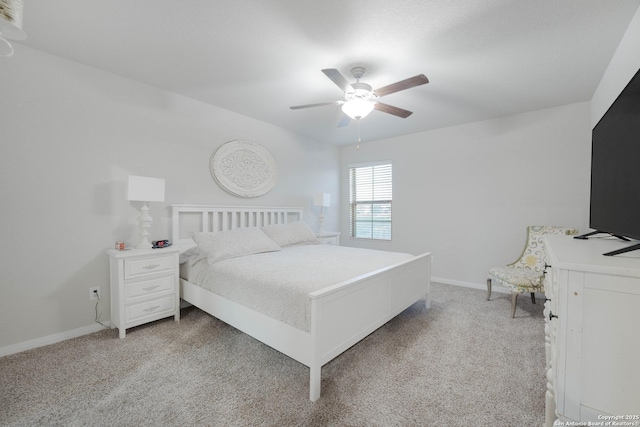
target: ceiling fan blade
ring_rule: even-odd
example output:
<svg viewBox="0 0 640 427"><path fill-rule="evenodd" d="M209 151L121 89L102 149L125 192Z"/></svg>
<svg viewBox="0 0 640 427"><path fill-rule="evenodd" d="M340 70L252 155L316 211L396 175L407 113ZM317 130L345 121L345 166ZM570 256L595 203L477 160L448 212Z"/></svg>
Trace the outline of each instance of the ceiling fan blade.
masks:
<svg viewBox="0 0 640 427"><path fill-rule="evenodd" d="M351 118L345 114L344 113L340 121L339 122L337 127L344 127L349 125Z"/></svg>
<svg viewBox="0 0 640 427"><path fill-rule="evenodd" d="M423 74L422 74L391 84L375 90L374 91L375 94L380 97L388 95L393 93L411 88L417 86L425 84L429 82L428 78Z"/></svg>
<svg viewBox="0 0 640 427"><path fill-rule="evenodd" d="M374 105L374 109L383 112L391 114L402 118L406 118L410 116L413 112L393 106L379 102Z"/></svg>
<svg viewBox="0 0 640 427"><path fill-rule="evenodd" d="M339 105L343 102L341 101L334 101L330 102L326 102L310 104L302 105L292 106L289 108L293 110L300 109L323 106L332 105Z"/></svg>
<svg viewBox="0 0 640 427"><path fill-rule="evenodd" d="M341 73L336 69L323 69L322 72L330 79L344 92L346 92L352 89L351 85Z"/></svg>

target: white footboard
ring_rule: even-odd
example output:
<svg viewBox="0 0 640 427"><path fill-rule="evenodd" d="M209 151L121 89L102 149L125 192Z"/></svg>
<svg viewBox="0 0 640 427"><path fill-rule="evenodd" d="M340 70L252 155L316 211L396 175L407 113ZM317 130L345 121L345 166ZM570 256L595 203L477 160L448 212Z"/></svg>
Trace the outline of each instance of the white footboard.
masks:
<svg viewBox="0 0 640 427"><path fill-rule="evenodd" d="M410 260L373 272L310 294L312 314L310 333L298 329L215 294L185 280L181 279L181 296L184 300L305 365L310 368L310 400L315 401L321 396L321 367L358 342L420 299L426 298L427 309L430 304L430 278L431 254L427 253Z"/></svg>
<svg viewBox="0 0 640 427"><path fill-rule="evenodd" d="M313 402L320 397L321 370L322 366L358 342L420 299L426 296L426 306L430 307L430 279L431 253L426 253L415 258L353 279L310 294L312 305L311 333L312 337L312 359L310 367L310 398Z"/></svg>

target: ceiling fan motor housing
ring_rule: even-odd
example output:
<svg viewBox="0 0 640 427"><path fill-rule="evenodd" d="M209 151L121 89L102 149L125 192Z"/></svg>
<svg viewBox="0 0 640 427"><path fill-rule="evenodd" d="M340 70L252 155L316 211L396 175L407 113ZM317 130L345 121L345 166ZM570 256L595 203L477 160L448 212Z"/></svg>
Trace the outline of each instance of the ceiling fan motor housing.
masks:
<svg viewBox="0 0 640 427"><path fill-rule="evenodd" d="M373 91L371 86L365 83L358 82L351 84L353 89L345 93L345 97L347 101L354 99L368 100L376 97Z"/></svg>
<svg viewBox="0 0 640 427"><path fill-rule="evenodd" d="M366 71L364 67L358 66L353 68L352 67L351 72L352 76L358 81L364 76L365 72Z"/></svg>

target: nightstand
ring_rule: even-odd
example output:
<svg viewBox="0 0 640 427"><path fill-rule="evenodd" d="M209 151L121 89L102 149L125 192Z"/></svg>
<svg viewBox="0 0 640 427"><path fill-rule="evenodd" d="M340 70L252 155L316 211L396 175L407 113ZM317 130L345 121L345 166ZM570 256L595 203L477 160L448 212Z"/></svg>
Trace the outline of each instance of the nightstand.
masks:
<svg viewBox="0 0 640 427"><path fill-rule="evenodd" d="M134 249L122 251L111 249L106 251L110 257L111 319L112 324L119 329L119 339L125 338L126 329L163 318L173 316L178 323L180 315L179 292L179 248L168 247L160 249Z"/></svg>
<svg viewBox="0 0 640 427"><path fill-rule="evenodd" d="M325 232L327 231L320 233L315 233L316 238L318 238L322 244L333 245L339 245L339 241L341 233L339 232Z"/></svg>

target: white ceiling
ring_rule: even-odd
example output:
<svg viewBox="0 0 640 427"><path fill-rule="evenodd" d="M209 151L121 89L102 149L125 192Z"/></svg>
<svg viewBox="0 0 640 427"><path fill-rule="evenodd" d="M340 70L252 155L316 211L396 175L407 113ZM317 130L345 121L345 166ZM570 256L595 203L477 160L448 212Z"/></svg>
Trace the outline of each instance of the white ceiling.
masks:
<svg viewBox="0 0 640 427"><path fill-rule="evenodd" d="M23 44L286 128L319 140L337 144L355 144L358 126L336 127L342 115L338 105L290 111L289 106L343 99L341 90L319 70L337 67L351 82L350 69L355 65L364 65L368 72L362 80L376 88L422 73L428 77L431 83L386 96L381 101L415 112L406 120L375 110L360 123L363 142L565 104L590 100L635 11L640 7L640 0L322 0L25 0L23 28L29 37Z"/></svg>

